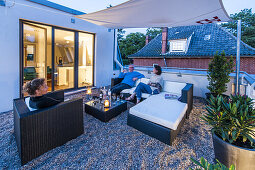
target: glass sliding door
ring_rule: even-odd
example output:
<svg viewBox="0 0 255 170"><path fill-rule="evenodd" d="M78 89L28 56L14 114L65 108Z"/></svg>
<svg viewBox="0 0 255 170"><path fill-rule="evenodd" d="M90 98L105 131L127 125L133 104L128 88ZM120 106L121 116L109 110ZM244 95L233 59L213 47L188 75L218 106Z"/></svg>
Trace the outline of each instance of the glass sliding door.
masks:
<svg viewBox="0 0 255 170"><path fill-rule="evenodd" d="M24 57L23 64L23 84L36 78L45 78L47 81L47 71L46 73L47 59L46 55L47 53L47 29L45 28L30 24L23 24L23 54L23 59Z"/></svg>
<svg viewBox="0 0 255 170"><path fill-rule="evenodd" d="M74 44L74 32L65 30L55 29L55 45L54 50L55 48L54 65L55 65L54 72L54 78L55 76L54 83L54 89L56 90L60 90L74 88L74 65L75 61Z"/></svg>
<svg viewBox="0 0 255 170"><path fill-rule="evenodd" d="M83 33L79 33L79 58L78 77L78 87L91 86L93 85L93 70L94 46L94 36L93 34Z"/></svg>

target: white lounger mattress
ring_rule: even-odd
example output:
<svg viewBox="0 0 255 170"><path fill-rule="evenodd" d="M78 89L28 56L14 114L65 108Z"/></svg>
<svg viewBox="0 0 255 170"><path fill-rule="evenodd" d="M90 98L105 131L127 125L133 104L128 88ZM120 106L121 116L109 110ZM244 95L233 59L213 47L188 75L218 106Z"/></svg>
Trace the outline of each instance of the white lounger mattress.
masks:
<svg viewBox="0 0 255 170"><path fill-rule="evenodd" d="M165 92L164 92L157 95L152 95L152 96L131 108L129 112L133 115L152 122L171 129L176 130L180 122L184 116L186 112L187 108L187 103L183 103L177 100L167 99L165 99Z"/></svg>

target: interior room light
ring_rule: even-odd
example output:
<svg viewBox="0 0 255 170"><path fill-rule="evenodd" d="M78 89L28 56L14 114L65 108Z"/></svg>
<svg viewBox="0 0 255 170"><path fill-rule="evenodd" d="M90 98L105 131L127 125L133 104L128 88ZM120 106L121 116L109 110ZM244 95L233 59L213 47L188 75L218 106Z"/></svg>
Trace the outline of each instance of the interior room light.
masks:
<svg viewBox="0 0 255 170"><path fill-rule="evenodd" d="M63 38L65 39L63 40L73 41L74 41L74 40L73 36L67 36Z"/></svg>

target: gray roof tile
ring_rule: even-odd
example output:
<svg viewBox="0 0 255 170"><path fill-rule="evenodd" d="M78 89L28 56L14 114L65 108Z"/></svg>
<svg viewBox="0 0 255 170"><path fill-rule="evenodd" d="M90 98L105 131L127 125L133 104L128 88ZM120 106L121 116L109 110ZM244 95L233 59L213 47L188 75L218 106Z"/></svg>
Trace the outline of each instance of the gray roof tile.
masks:
<svg viewBox="0 0 255 170"><path fill-rule="evenodd" d="M168 28L168 40L181 39L187 38L192 36L187 52L173 52L165 54L166 58L177 57L202 57L213 56L216 51L221 51L220 52L224 50L227 56L233 55L234 57L236 54L236 37L220 26L216 24L206 24L202 25L184 26L178 27ZM161 51L162 41L162 33L152 40L140 50L136 53L127 57L135 58L144 57L162 57ZM240 56L255 56L255 49L251 47L243 42L241 42L241 47ZM205 35L210 35L210 39L205 41ZM168 47L169 49L169 44Z"/></svg>

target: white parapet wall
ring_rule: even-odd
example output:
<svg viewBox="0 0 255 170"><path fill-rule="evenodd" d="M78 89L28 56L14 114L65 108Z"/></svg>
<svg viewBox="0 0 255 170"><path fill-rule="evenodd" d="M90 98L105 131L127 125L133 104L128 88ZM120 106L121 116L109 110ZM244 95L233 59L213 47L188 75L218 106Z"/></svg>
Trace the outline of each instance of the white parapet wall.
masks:
<svg viewBox="0 0 255 170"><path fill-rule="evenodd" d="M162 74L163 79L166 80L177 82L181 82L190 83L194 85L194 90L193 92L194 96L195 96L206 98L205 93L209 92L209 90L207 88L208 84L207 75L206 71L187 70L179 69L163 69ZM135 71L137 71L145 75L145 77L150 78L152 75L152 67L135 67ZM231 78L230 77L230 81L227 85L227 92L223 93L229 96L232 92L232 85L234 82L234 78L235 74L230 74ZM243 91L243 89L241 86L241 91Z"/></svg>

